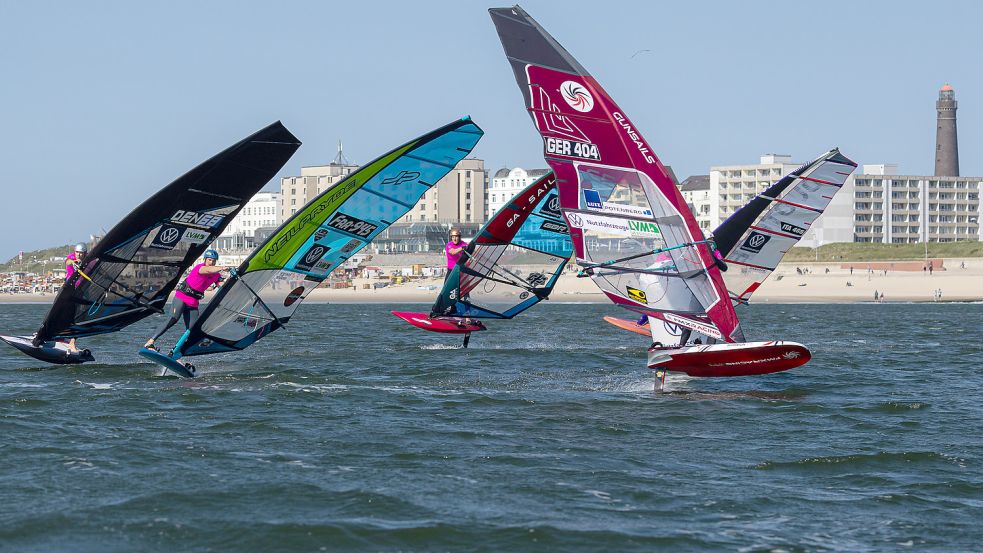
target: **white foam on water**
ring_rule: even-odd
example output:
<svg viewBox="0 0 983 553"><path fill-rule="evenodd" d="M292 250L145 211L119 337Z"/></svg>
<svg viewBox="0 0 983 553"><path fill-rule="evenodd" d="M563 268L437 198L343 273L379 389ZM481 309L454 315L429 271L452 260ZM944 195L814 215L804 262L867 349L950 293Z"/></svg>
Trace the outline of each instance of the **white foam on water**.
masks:
<svg viewBox="0 0 983 553"><path fill-rule="evenodd" d="M274 383L274 387L284 387L303 392L324 392L345 391L349 389L350 386L338 384L301 384L287 381L287 382Z"/></svg>
<svg viewBox="0 0 983 553"><path fill-rule="evenodd" d="M81 385L88 387L92 389L101 390L114 389L116 383L94 383L84 382L80 380L76 380L75 383Z"/></svg>
<svg viewBox="0 0 983 553"><path fill-rule="evenodd" d="M435 344L428 344L419 346L422 350L451 350L462 349L461 345Z"/></svg>
<svg viewBox="0 0 983 553"><path fill-rule="evenodd" d="M457 475L447 474L437 474L437 476L451 480L457 480L465 482L471 484L477 484L478 480Z"/></svg>
<svg viewBox="0 0 983 553"><path fill-rule="evenodd" d="M610 493L599 490L593 490L587 489L589 490L583 490L587 493L597 498L607 501L619 501L611 498Z"/></svg>
<svg viewBox="0 0 983 553"><path fill-rule="evenodd" d="M300 460L293 460L286 463L288 465L296 466L301 468L312 469L319 468L315 465L308 464Z"/></svg>

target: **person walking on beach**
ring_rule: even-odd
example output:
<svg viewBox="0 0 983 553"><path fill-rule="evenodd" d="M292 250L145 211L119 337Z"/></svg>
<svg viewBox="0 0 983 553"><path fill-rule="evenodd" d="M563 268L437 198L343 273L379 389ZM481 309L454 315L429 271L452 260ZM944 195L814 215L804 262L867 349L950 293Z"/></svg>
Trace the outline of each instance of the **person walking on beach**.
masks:
<svg viewBox="0 0 983 553"><path fill-rule="evenodd" d="M65 286L71 285L77 288L79 279L83 278L82 276L81 265L87 253L88 249L84 243L80 243L75 246L74 251L66 255L65 266L66 273L65 282ZM79 351L77 347L76 338L71 338L68 343L69 350L74 353Z"/></svg>
<svg viewBox="0 0 983 553"><path fill-rule="evenodd" d="M159 338L176 323L179 318L183 318L185 328L189 329L196 321L198 316L199 302L204 296L204 292L221 280L220 272L224 270L232 270L232 268L217 265L218 253L210 249L203 254L204 262L194 266L185 279L177 288L172 305L171 315L151 338L145 343L144 348L160 351L155 347L155 341Z"/></svg>

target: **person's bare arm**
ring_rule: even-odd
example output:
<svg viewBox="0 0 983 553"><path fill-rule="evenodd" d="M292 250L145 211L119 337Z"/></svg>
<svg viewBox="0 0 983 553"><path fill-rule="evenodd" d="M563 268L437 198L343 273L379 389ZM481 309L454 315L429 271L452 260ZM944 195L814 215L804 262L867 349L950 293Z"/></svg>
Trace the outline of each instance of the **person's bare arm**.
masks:
<svg viewBox="0 0 983 553"><path fill-rule="evenodd" d="M212 274L220 272L229 268L225 266L214 265L212 266L203 266L199 268L199 274Z"/></svg>

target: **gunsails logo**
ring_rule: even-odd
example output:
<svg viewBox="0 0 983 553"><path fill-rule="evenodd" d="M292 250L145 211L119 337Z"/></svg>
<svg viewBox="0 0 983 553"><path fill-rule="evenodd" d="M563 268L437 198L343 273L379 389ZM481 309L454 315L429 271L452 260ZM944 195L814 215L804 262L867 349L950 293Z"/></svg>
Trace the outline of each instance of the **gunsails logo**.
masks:
<svg viewBox="0 0 983 553"><path fill-rule="evenodd" d="M589 91L582 84L572 81L566 81L560 86L561 95L568 105L579 112L586 113L592 110L595 102Z"/></svg>

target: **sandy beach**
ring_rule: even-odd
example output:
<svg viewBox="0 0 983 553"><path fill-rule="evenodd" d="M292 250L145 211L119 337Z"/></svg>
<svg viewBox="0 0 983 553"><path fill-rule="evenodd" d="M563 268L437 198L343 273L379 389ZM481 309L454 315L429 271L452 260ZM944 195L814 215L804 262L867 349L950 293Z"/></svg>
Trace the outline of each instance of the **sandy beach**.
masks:
<svg viewBox="0 0 983 553"><path fill-rule="evenodd" d="M883 302L935 302L935 290L942 290L941 301L983 301L983 258L945 259L946 270L936 270L931 274L921 271L868 271L866 263L853 263L853 272L837 263L806 263L782 264L753 296L752 303L850 303L874 301L874 292L883 295ZM442 284L442 279L423 279L376 289L365 289L363 285L380 281L367 279L354 279L354 288L337 289L319 288L308 297L308 302L336 303L431 303ZM606 299L588 278L577 278L574 272L567 272L561 278L551 297L551 301L605 303ZM55 296L51 294L0 294L0 303L50 303Z"/></svg>

